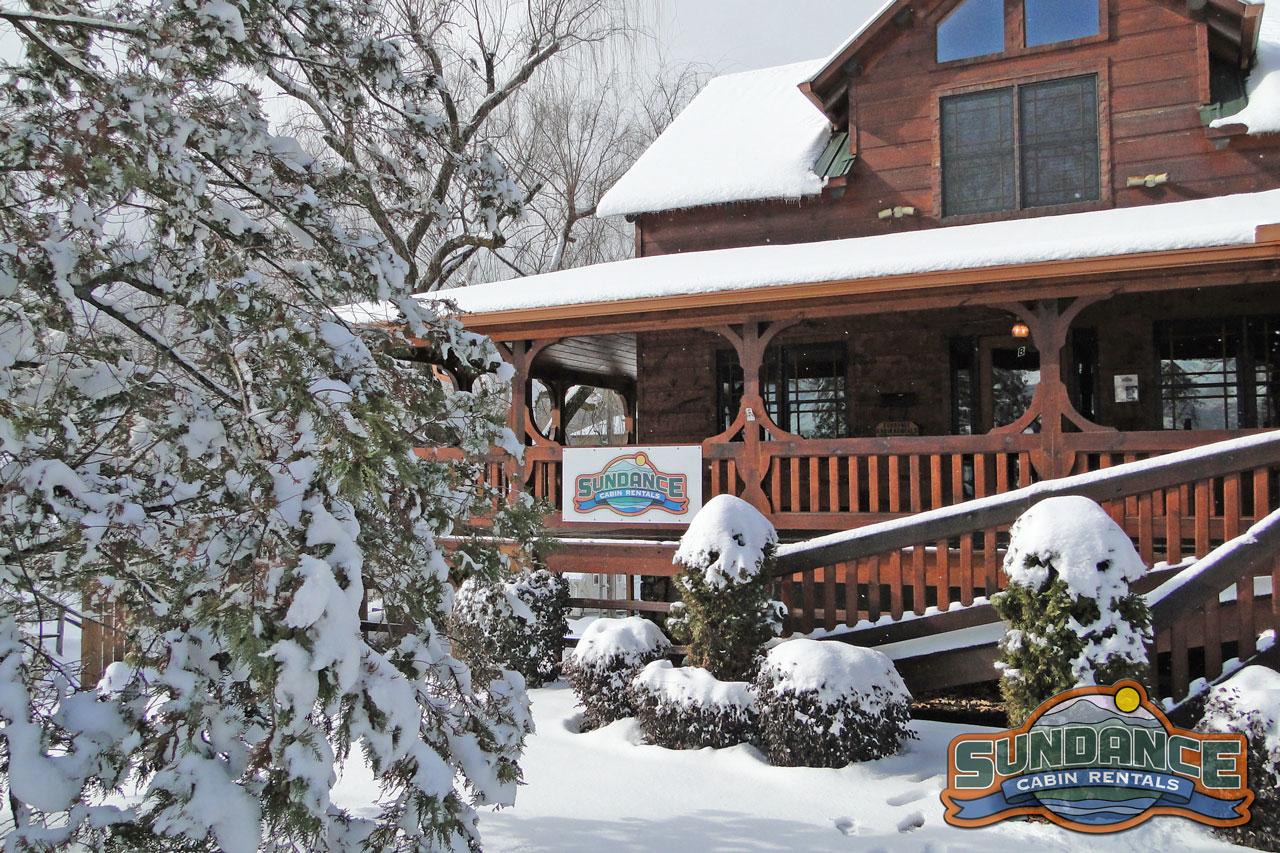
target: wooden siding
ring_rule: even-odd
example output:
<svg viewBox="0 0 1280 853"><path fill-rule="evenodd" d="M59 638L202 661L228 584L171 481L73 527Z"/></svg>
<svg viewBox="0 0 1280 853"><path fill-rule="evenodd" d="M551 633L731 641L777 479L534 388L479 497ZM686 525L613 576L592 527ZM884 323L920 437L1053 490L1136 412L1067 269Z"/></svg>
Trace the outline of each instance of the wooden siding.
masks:
<svg viewBox="0 0 1280 853"><path fill-rule="evenodd" d="M927 14L868 60L863 73L854 80L852 105L859 155L842 196L830 191L817 199L734 204L640 216L638 245L646 255L772 243L789 243L872 235L955 224L959 219L937 217L937 100L940 92L1099 71L1104 181L1103 201L1088 207L1144 205L1280 187L1280 141L1263 138L1214 139L1201 123L1198 108L1208 101L1208 55L1206 26L1187 17L1184 5L1156 0L1109 0L1109 37L1062 48L988 60L937 65L933 60L933 26ZM1171 183L1155 189L1127 188L1126 178L1168 172ZM875 216L880 209L903 205L917 207L919 217L882 221ZM1044 208L1015 215L1046 215L1063 212L1062 208Z"/></svg>

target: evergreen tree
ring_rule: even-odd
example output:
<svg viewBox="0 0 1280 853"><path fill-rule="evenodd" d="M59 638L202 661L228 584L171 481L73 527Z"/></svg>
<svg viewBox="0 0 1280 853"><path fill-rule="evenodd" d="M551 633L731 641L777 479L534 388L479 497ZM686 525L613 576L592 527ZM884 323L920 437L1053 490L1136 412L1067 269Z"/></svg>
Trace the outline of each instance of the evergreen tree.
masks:
<svg viewBox="0 0 1280 853"><path fill-rule="evenodd" d="M674 581L681 600L674 608L668 626L675 640L689 644L688 665L706 669L721 681L750 681L756 676L764 644L781 632L781 617L778 604L770 600L777 535L769 521L747 502L729 495L719 495L704 506L682 538L675 560L683 568Z"/></svg>
<svg viewBox="0 0 1280 853"><path fill-rule="evenodd" d="M1044 500L1022 515L1012 527L1004 567L1009 586L991 598L993 605L1007 625L997 664L1010 725L1020 726L1040 704L1060 693L1078 686L1107 685L1125 678L1144 680L1149 672L1146 645L1151 640L1151 617L1143 597L1129 588L1146 570L1127 535L1097 504L1085 498L1067 497Z"/></svg>
<svg viewBox="0 0 1280 853"><path fill-rule="evenodd" d="M472 239L518 207L519 197L496 158L475 147L436 148L452 104L446 74L405 66L394 20L359 0L215 0L175 3L66 0L0 9L0 23L23 47L0 92L0 606L0 731L13 846L220 849L476 848L476 805L513 801L529 709L519 681L500 671L478 680L448 652L436 627L452 605L451 576L495 576L532 555L503 555L468 523L499 505L491 533L527 541L538 510L477 486L493 445L520 451L504 420L503 386L511 373L489 340L465 332L444 307L409 299L410 258L351 202L376 191L471 230L448 239ZM98 689L34 639L34 625L82 602L94 609L123 608L127 660L111 666ZM337 119L319 158L269 122L255 80L302 81L319 114ZM383 790L377 818L355 818L330 801L336 763L354 751L370 765ZM400 358L412 350L427 361L492 381L462 393ZM368 598L410 628L406 634L361 632L361 607ZM420 170L443 162L466 190L433 200ZM348 134L369 127L381 134L360 156L334 156ZM105 804L116 788L138 792L135 806ZM359 299L379 309L338 314L330 307ZM375 315L390 322L373 330L349 324ZM415 452L425 446L451 449L424 459Z"/></svg>

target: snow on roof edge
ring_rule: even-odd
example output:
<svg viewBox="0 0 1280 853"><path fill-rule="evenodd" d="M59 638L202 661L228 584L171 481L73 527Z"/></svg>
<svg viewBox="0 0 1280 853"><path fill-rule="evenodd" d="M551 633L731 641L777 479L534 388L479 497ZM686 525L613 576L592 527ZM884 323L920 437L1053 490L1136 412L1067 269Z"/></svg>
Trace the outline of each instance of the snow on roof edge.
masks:
<svg viewBox="0 0 1280 853"><path fill-rule="evenodd" d="M798 85L817 71L819 59L714 77L604 195L597 205L597 216L628 215L736 202L772 199L794 199L820 194L826 182L813 172L813 165L830 138L830 122L800 91Z"/></svg>
<svg viewBox="0 0 1280 853"><path fill-rule="evenodd" d="M1247 84L1248 104L1244 109L1230 116L1215 119L1210 125L1215 128L1230 125L1244 125L1249 135L1280 133L1280 0L1272 0L1264 5L1259 32L1255 64L1248 78Z"/></svg>
<svg viewBox="0 0 1280 853"><path fill-rule="evenodd" d="M823 70L838 58L891 8L897 0L885 0L882 6L870 15L856 31L841 43L839 47L824 59L821 66L806 82L811 82Z"/></svg>
<svg viewBox="0 0 1280 853"><path fill-rule="evenodd" d="M752 289L829 281L874 279L903 275L1191 249L1254 244L1258 226L1280 223L1280 189L1262 192L1096 211L920 230L801 244L754 246L644 257L424 294L422 298L452 302L465 314L490 313ZM366 303L337 309L342 317L353 323L392 322L397 316L392 306Z"/></svg>

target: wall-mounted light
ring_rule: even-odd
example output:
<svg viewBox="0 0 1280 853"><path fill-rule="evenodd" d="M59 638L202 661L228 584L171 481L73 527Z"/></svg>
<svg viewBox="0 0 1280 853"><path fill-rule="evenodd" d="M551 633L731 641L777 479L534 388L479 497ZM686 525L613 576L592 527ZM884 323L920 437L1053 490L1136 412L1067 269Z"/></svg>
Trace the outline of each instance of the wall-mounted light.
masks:
<svg viewBox="0 0 1280 853"><path fill-rule="evenodd" d="M885 220L892 218L897 219L916 215L918 210L913 206L896 206L891 208L887 208L879 211L877 215L878 219Z"/></svg>
<svg viewBox="0 0 1280 853"><path fill-rule="evenodd" d="M1150 189L1168 183L1169 179L1169 173L1161 173L1142 176L1131 176L1127 178L1126 184L1128 188L1137 188L1141 187Z"/></svg>
<svg viewBox="0 0 1280 853"><path fill-rule="evenodd" d="M1019 321L1014 324L1011 328L1011 333L1014 338L1025 339L1030 337L1031 331L1029 327L1026 323Z"/></svg>

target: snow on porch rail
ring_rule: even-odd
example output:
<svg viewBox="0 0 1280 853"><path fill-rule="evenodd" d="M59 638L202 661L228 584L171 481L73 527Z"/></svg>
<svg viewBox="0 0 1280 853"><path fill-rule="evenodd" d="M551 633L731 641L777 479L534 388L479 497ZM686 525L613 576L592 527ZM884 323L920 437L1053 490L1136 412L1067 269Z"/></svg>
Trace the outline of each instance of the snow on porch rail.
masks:
<svg viewBox="0 0 1280 853"><path fill-rule="evenodd" d="M1270 567L1280 556L1280 508L1256 523L1244 534L1224 543L1190 567L1180 572L1146 595L1151 607L1154 627L1160 629L1168 627L1182 614L1216 595L1240 578Z"/></svg>
<svg viewBox="0 0 1280 853"><path fill-rule="evenodd" d="M1188 566L1152 569L1139 583L1152 614L1153 640L1149 648L1153 662L1167 654L1169 667L1152 672L1157 696L1183 700L1198 693L1194 675L1206 684L1248 663L1262 647L1257 643L1259 627L1276 627L1280 617L1275 596L1280 587L1280 510L1276 510L1244 532ZM866 622L835 634L822 630L809 636L877 648L895 660L908 685L931 690L995 678L990 663L994 643L1004 632L993 606L983 601L970 606L873 624ZM1223 648L1234 648L1235 661L1223 661ZM1270 585L1257 588L1255 582L1269 575ZM1272 599L1255 607L1255 594Z"/></svg>
<svg viewBox="0 0 1280 853"><path fill-rule="evenodd" d="M1280 432L1274 431L1220 442L1097 471L1038 483L1005 493L779 547L775 575L787 576L864 558L1010 523L1034 504L1046 498L1078 494L1102 503L1184 483L1280 464Z"/></svg>

